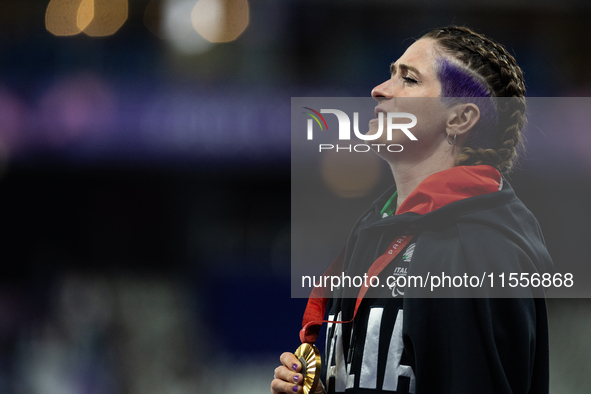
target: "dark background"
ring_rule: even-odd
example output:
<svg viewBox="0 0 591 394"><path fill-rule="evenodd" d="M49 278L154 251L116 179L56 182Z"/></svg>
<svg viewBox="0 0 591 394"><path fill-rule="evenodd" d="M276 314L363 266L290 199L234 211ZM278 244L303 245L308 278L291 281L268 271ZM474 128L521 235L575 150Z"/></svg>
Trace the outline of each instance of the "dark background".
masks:
<svg viewBox="0 0 591 394"><path fill-rule="evenodd" d="M127 20L112 36L54 36L44 28L48 1L2 0L0 12L0 393L193 393L266 392L280 353L296 349L305 300L290 298L290 98L300 96L365 96L388 76L388 67L416 37L432 28L453 23L471 27L507 45L524 71L529 97L585 97L591 92L590 5L583 1L413 1L250 1L250 24L234 42L213 44L201 53L181 52L173 40L156 36L173 1L130 0ZM578 123L579 129L551 129L551 135L528 131L532 152L526 154L510 180L517 193L538 218L555 262L575 269L591 262L588 222L591 215L587 124ZM590 387L591 305L586 299L549 300L553 393L587 393ZM382 192L385 180L361 198L342 200L323 187L319 176L319 194L347 208L352 222L366 203Z"/></svg>

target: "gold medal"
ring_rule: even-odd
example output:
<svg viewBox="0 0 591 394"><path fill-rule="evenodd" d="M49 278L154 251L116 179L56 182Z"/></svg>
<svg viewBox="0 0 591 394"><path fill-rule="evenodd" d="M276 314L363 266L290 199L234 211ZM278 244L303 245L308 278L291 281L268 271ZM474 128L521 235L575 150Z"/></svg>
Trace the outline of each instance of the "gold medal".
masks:
<svg viewBox="0 0 591 394"><path fill-rule="evenodd" d="M304 394L313 394L319 382L321 371L321 358L319 350L314 344L304 343L295 351L294 355L298 358L302 365L300 373L304 376L303 389Z"/></svg>

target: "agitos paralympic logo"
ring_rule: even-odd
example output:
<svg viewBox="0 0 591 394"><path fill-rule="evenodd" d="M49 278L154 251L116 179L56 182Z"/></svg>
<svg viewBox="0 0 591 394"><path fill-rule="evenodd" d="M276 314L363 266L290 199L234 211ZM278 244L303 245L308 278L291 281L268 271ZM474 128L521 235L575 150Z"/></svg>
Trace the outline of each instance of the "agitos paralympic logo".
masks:
<svg viewBox="0 0 591 394"><path fill-rule="evenodd" d="M328 126L326 121L322 114L332 114L336 115L339 126L339 140L351 140L351 124L349 116L343 111L335 109L320 109L320 112L308 107L302 107L312 112L302 112L311 117L307 122L307 140L313 140L314 128L314 121L317 123L321 131L328 130ZM401 130L411 140L415 141L418 139L408 130L417 124L417 120L416 116L410 113L400 112L387 112L386 133L387 141L392 141L393 130ZM319 152L326 150L365 152L369 152L372 148L379 152L381 148L393 152L402 152L403 146L398 144L370 143L372 144L351 144L347 145L319 144ZM383 112L378 112L378 129L376 133L370 134L362 134L359 130L359 116L358 112L353 112L353 131L356 137L364 141L374 141L381 137L384 131ZM394 123L394 119L401 119L399 118L411 119L410 123Z"/></svg>

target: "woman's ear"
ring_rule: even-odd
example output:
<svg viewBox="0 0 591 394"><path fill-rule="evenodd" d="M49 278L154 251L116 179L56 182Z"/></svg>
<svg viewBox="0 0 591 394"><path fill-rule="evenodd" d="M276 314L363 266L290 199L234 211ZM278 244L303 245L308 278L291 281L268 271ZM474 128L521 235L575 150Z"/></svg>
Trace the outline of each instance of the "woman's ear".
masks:
<svg viewBox="0 0 591 394"><path fill-rule="evenodd" d="M457 136L458 138L467 137L467 132L471 130L478 122L480 118L480 111L477 105L470 103L458 104L452 108L446 123L446 134L453 136Z"/></svg>

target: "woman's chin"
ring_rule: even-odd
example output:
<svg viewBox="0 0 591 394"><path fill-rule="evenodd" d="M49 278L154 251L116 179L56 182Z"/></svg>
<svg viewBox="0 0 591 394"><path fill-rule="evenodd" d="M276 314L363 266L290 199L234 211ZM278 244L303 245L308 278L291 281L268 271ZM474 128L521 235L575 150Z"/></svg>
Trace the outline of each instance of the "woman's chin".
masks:
<svg viewBox="0 0 591 394"><path fill-rule="evenodd" d="M367 133L364 134L366 135L374 135L378 133L379 127L379 120L376 118L369 120L368 129L369 127L369 129Z"/></svg>

